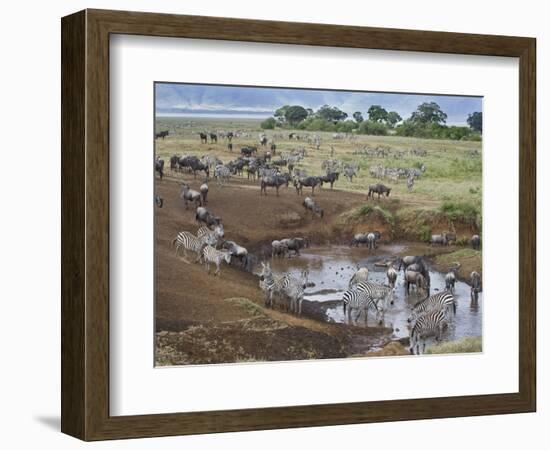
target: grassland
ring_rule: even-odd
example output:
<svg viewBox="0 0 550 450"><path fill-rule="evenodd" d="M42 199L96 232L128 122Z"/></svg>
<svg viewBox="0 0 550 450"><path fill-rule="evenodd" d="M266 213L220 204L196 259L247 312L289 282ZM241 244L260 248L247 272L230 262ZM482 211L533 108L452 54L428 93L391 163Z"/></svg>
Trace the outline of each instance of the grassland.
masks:
<svg viewBox="0 0 550 450"><path fill-rule="evenodd" d="M157 140L156 154L166 160L174 154L191 154L199 156L212 153L226 163L240 155L240 146L249 145L258 146L258 133L263 132L277 144L277 152L287 153L296 148L305 147L309 155L297 165L312 175L319 175L325 172L320 168L323 161L331 158L331 148L335 148L333 157L348 163L357 163L360 169L357 177L351 182L341 176L334 188L339 190L366 194L369 184L380 181L370 175L369 168L378 164L388 167L412 168L425 164L426 170L421 179L416 182L412 192L408 192L405 179L395 183L382 181L392 188L391 197L380 202L380 208L376 212L371 201L370 211L375 214L382 215L394 237L416 240L428 240L431 233L445 231L457 232L464 239L468 239L472 233L482 231L482 171L481 142L408 138L393 136L377 136L357 135L350 139L333 139L333 133L296 131L302 135L319 135L323 142L318 150L306 141L287 140L288 134L293 130L261 130L259 120L229 119L157 118L156 131L169 130L170 134L165 140ZM248 133L249 137L233 139L233 153L227 151L227 142L221 139L217 143L200 144L199 131L238 130ZM392 149L389 157L372 157L356 153L367 147L373 148L382 146ZM425 157L412 156L408 151L416 148L426 149L427 153ZM399 160L392 155L404 150L405 156ZM362 212L350 212L357 219ZM478 156L471 156L473 150L478 151Z"/></svg>

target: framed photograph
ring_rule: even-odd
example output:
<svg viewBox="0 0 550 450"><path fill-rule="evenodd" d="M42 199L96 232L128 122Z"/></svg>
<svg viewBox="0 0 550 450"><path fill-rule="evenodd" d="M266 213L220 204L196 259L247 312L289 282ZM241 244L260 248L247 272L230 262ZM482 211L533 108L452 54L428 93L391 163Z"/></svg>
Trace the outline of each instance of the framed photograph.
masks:
<svg viewBox="0 0 550 450"><path fill-rule="evenodd" d="M98 10L87 10L62 18L62 432L87 440L159 436L509 413L536 411L536 208L535 38L526 38Z"/></svg>

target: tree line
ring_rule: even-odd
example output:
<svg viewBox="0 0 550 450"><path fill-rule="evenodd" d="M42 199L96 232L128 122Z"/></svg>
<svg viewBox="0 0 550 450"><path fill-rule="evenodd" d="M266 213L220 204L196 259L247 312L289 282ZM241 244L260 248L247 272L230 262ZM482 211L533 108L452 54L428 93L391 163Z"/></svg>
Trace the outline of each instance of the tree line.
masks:
<svg viewBox="0 0 550 450"><path fill-rule="evenodd" d="M354 112L351 117L344 111L334 106L326 105L321 106L317 111L297 105L285 105L277 109L272 117L266 119L260 124L263 129L285 128L312 131L323 131L340 132L373 135L394 135L411 137L462 140L481 140L482 126L482 112L473 112L468 115L467 122L468 126L446 126L447 115L436 102L424 102L418 106L408 119L404 119L395 111L389 111L380 105L371 105L366 113L366 120L361 111Z"/></svg>

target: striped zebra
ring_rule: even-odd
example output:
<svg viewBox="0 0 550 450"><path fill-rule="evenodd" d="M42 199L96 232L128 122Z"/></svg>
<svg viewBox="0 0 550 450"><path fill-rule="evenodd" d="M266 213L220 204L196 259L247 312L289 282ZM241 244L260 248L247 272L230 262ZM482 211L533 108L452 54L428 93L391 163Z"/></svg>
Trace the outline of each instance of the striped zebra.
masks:
<svg viewBox="0 0 550 450"><path fill-rule="evenodd" d="M279 172L277 168L270 168L260 167L258 170L258 177L260 178L264 178L275 177Z"/></svg>
<svg viewBox="0 0 550 450"><path fill-rule="evenodd" d="M411 192L414 186L414 177L410 176L407 179L407 188L409 192Z"/></svg>
<svg viewBox="0 0 550 450"><path fill-rule="evenodd" d="M309 272L308 270L303 270L299 279L293 276L288 276L285 280L285 284L287 285L282 287L282 292L289 298L290 302L290 312L296 313L301 315L302 309L302 304L305 288L307 287Z"/></svg>
<svg viewBox="0 0 550 450"><path fill-rule="evenodd" d="M350 289L354 288L358 283L368 281L369 273L369 271L367 267L358 267L357 271L356 271L352 277L349 282L348 287Z"/></svg>
<svg viewBox="0 0 550 450"><path fill-rule="evenodd" d="M205 242L190 232L182 231L176 237L172 242L172 246L175 246L175 256L178 256L179 249L183 249L184 257L187 257L187 251L191 251L197 253L196 263L200 260L202 250L205 245L207 245Z"/></svg>
<svg viewBox="0 0 550 450"><path fill-rule="evenodd" d="M215 275L219 276L220 272L220 266L224 259L227 264L230 264L231 260L231 255L228 251L224 250L218 250L210 245L205 245L202 250L202 256L203 262L208 273L210 273L210 264L215 263L216 267Z"/></svg>
<svg viewBox="0 0 550 450"><path fill-rule="evenodd" d="M218 165L215 167L214 174L215 178L217 178L218 184L220 186L224 185L230 178L231 177L231 173L230 169L226 166L222 165Z"/></svg>
<svg viewBox="0 0 550 450"><path fill-rule="evenodd" d="M365 291L352 290L348 290L344 292L342 299L343 303L344 316L347 310L348 323L352 323L352 311L357 310L358 312L354 321L356 324L362 312L365 312L365 326L368 322L368 310L370 309L376 311L376 320L380 320L380 312L376 300Z"/></svg>
<svg viewBox="0 0 550 450"><path fill-rule="evenodd" d="M409 323L413 322L418 319L421 315L434 310L442 310L446 316L450 319L456 315L456 309L457 305L453 295L448 291L441 291L416 303L413 307L411 315L408 319ZM450 314L452 310L452 315Z"/></svg>
<svg viewBox="0 0 550 450"><path fill-rule="evenodd" d="M262 271L260 274L260 287L265 294L265 305L272 308L273 306L273 296L281 296L288 287L290 283L290 275L286 274L278 276L274 274L269 263L262 263Z"/></svg>
<svg viewBox="0 0 550 450"><path fill-rule="evenodd" d="M416 354L420 354L420 347L419 342L422 341L423 345L423 354L425 351L427 338L434 336L437 341L441 340L443 332L448 325L446 315L444 309L435 309L419 316L416 320L410 332L410 353L414 355L414 350L416 345Z"/></svg>
<svg viewBox="0 0 550 450"><path fill-rule="evenodd" d="M364 281L357 284L355 288L358 291L364 292L368 295L375 300L378 308L384 312L387 308L388 303L392 305L394 304L393 297L394 289L388 286L368 281Z"/></svg>
<svg viewBox="0 0 550 450"><path fill-rule="evenodd" d="M223 225L218 225L212 230L205 226L200 227L197 232L197 237L207 244L211 245L215 247L220 239L223 238L224 234Z"/></svg>

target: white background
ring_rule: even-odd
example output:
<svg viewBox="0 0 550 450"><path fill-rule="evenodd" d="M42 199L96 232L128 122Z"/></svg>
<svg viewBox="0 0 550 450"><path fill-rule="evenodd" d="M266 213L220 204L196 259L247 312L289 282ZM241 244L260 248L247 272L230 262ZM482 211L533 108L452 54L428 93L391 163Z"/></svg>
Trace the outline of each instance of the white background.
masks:
<svg viewBox="0 0 550 450"><path fill-rule="evenodd" d="M543 230L549 228L550 213L541 206L546 203L550 180L542 176L549 170L549 155L542 150L550 146L550 134L544 124L550 121L550 93L547 80L550 75L550 31L547 27L548 12L541 1L505 2L462 1L443 5L440 1L351 2L301 2L280 0L274 3L233 1L80 1L68 2L11 2L4 5L0 19L2 57L1 84L1 146L4 164L0 180L3 211L0 236L1 263L0 292L3 308L1 333L3 363L0 387L2 431L0 441L5 448L77 448L85 445L59 433L59 360L60 168L60 87L60 46L59 17L85 7L92 7L302 21L483 33L536 36L538 40L538 134L539 212L538 216L539 270L538 347L539 413L533 414L304 429L175 438L152 439L92 444L98 448L278 448L282 446L314 445L318 448L333 448L342 444L420 448L476 448L488 446L508 449L549 442L545 425L550 419L548 408L550 397L547 387L549 355L548 308L544 301L550 293L542 275L548 272L548 239ZM18 161L15 170L9 167L10 161Z"/></svg>
<svg viewBox="0 0 550 450"><path fill-rule="evenodd" d="M460 395L518 392L518 372L518 273L508 276L505 284L500 281L498 262L506 260L517 267L519 241L502 244L518 234L518 215L502 221L502 212L511 204L518 204L518 95L519 73L517 59L504 58L303 47L298 46L123 36L114 36L111 43L110 110L111 229L110 278L111 282L110 323L111 415L123 415L364 401ZM400 92L483 95L484 129L484 251L483 354L403 358L370 359L219 365L158 369L153 368L153 227L154 203L141 200L153 198L153 179L151 175L153 122L153 84L155 80L200 81L206 83L240 83L246 85L338 88ZM364 382L361 389L325 388L351 375ZM219 69L247 67L246 71ZM413 383L404 373L414 373ZM280 380L297 380L293 383L280 383ZM334 67L338 67L338 78L334 77ZM144 66L143 61L156 61Z"/></svg>

